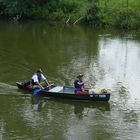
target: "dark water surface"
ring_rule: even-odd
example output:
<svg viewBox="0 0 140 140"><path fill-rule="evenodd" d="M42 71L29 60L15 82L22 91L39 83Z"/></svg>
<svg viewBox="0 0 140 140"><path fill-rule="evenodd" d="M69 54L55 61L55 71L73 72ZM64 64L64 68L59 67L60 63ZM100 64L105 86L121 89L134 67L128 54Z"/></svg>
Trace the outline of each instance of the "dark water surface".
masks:
<svg viewBox="0 0 140 140"><path fill-rule="evenodd" d="M112 30L108 30L80 27L49 26L45 23L37 22L39 23L30 22L15 24L2 21L0 23L0 88L0 140L81 140L136 140L140 139L140 62L140 32L128 32ZM111 100L107 103L94 103L51 99L38 97L32 97L29 95L24 95L22 91L18 90L14 83L17 81L23 81L30 78L37 68L41 68L47 76L50 81L61 84L65 83L71 86L77 74L82 73L84 74L88 85L97 88L108 88L112 90Z"/></svg>

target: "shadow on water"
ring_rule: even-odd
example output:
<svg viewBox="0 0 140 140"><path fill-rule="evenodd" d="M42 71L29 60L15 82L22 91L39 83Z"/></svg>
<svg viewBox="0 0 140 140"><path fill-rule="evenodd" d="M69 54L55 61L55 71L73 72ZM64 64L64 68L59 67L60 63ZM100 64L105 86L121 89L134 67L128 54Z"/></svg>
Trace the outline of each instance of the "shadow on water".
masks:
<svg viewBox="0 0 140 140"><path fill-rule="evenodd" d="M34 95L36 96L32 96L32 102L34 111L35 110L40 111L47 105L47 101L49 103L50 101L50 103L52 102L59 103L66 106L67 105L74 107L73 111L77 118L78 117L79 119L85 117L83 116L88 116L88 114L91 108L92 109L100 110L101 112L110 111L110 103L108 102L94 102L82 101L63 99L50 98L46 97L42 97L38 95Z"/></svg>
<svg viewBox="0 0 140 140"><path fill-rule="evenodd" d="M74 106L74 114L75 114L77 118L82 119L84 117L88 117L89 115L89 113L92 109L97 110L98 110L103 113L106 111L110 111L110 104L107 102L93 102L95 103L85 102L84 103L82 102L73 101L68 103Z"/></svg>

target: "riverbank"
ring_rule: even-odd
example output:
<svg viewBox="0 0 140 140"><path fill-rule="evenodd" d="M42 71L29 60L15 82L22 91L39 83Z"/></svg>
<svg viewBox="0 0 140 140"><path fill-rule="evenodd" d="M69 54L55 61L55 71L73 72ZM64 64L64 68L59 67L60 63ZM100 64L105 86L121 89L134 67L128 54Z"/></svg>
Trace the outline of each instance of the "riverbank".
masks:
<svg viewBox="0 0 140 140"><path fill-rule="evenodd" d="M97 26L106 27L112 27L126 29L139 29L140 27L140 14L139 10L140 4L139 0L117 0L119 1L113 0L103 0L105 1L99 0L82 0L78 1L70 0L62 0L64 1L58 0L27 0L29 1L23 0L19 1L13 0L12 1L8 0L1 0L0 3L0 16L1 18L5 18L5 17L11 20L16 21L28 19L35 20L45 20L49 23L56 23L69 24L71 25L80 24Z"/></svg>

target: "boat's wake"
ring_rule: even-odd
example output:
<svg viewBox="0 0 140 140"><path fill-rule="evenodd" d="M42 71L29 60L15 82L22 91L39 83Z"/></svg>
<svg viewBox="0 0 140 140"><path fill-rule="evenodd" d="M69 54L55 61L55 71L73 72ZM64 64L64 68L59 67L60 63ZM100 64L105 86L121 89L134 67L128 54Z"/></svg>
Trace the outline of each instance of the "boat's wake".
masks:
<svg viewBox="0 0 140 140"><path fill-rule="evenodd" d="M12 95L10 94L15 95L17 95L21 92L19 92L17 87L15 86L4 83L1 83L0 81L0 95L10 95L8 94Z"/></svg>

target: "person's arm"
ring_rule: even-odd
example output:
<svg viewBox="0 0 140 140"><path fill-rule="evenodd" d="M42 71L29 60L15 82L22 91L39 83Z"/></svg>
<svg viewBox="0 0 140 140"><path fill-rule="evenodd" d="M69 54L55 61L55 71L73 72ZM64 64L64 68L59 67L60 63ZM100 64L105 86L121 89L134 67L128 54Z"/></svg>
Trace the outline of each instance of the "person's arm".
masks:
<svg viewBox="0 0 140 140"><path fill-rule="evenodd" d="M44 80L47 85L49 86L50 85L47 79Z"/></svg>
<svg viewBox="0 0 140 140"><path fill-rule="evenodd" d="M44 87L38 82L36 82L38 86L42 89L44 89Z"/></svg>
<svg viewBox="0 0 140 140"><path fill-rule="evenodd" d="M80 89L84 89L84 82L77 82L77 84L82 88Z"/></svg>
<svg viewBox="0 0 140 140"><path fill-rule="evenodd" d="M77 82L78 85L83 86L84 84L84 82Z"/></svg>
<svg viewBox="0 0 140 140"><path fill-rule="evenodd" d="M44 75L42 73L42 76L41 74L42 78L48 86L50 85L48 81Z"/></svg>

